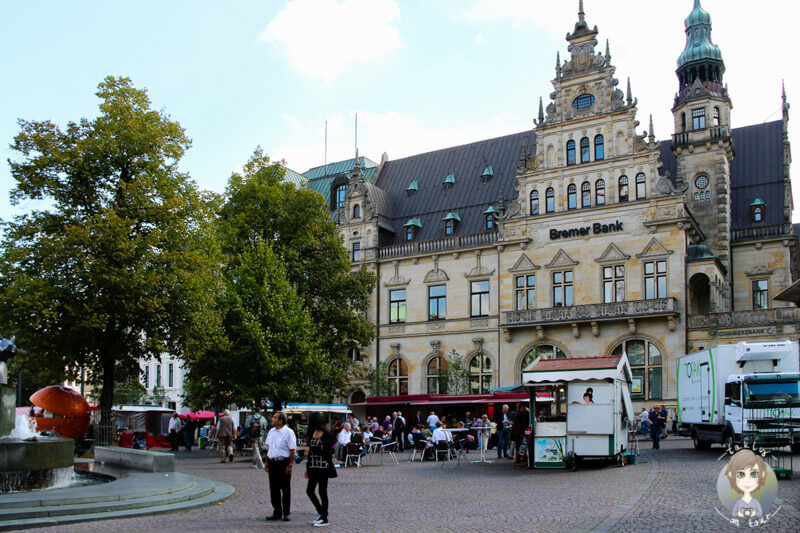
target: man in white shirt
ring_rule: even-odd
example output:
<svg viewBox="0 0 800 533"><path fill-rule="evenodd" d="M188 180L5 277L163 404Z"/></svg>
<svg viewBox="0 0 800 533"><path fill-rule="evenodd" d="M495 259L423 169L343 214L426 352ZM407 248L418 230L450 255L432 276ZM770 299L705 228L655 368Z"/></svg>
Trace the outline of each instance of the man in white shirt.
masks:
<svg viewBox="0 0 800 533"><path fill-rule="evenodd" d="M646 434L649 433L649 414L646 408L642 408L642 410L639 417L641 428L642 433Z"/></svg>
<svg viewBox="0 0 800 533"><path fill-rule="evenodd" d="M438 442L443 441L447 442L452 440L452 434L445 430L445 426L441 422L437 422L436 427L432 435L431 440L434 444L438 444Z"/></svg>
<svg viewBox="0 0 800 533"><path fill-rule="evenodd" d="M296 450L296 437L293 431L286 425L288 417L282 412L277 412L272 415L271 421L273 426L266 437L267 455L267 461L264 468L269 475L269 481L271 501L273 508L273 514L266 519L289 521L290 517L291 477Z"/></svg>
<svg viewBox="0 0 800 533"><path fill-rule="evenodd" d="M345 423L342 428L337 437L337 442L335 446L335 454L337 459L341 462L345 462L346 452L346 448L347 444L351 442L351 427L349 423Z"/></svg>
<svg viewBox="0 0 800 533"><path fill-rule="evenodd" d="M434 411L431 411L430 414L427 419L427 423L429 427L432 432L436 429L437 423L441 421L440 420L438 416L436 415Z"/></svg>
<svg viewBox="0 0 800 533"><path fill-rule="evenodd" d="M178 451L179 448L178 443L178 436L181 431L181 420L176 411L170 419L168 428L169 436L169 440L171 444L171 451Z"/></svg>

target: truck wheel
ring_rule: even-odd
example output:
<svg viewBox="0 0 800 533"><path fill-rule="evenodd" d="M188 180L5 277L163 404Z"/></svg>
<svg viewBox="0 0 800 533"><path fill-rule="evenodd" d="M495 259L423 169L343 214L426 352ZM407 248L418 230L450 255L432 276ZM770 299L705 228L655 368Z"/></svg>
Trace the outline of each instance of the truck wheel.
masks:
<svg viewBox="0 0 800 533"><path fill-rule="evenodd" d="M722 445L729 450L733 450L735 443L733 435L730 431L726 431L723 435Z"/></svg>
<svg viewBox="0 0 800 533"><path fill-rule="evenodd" d="M710 442L706 440L702 440L698 438L697 434L694 430L692 436L693 444L695 449L700 450L707 450L710 446Z"/></svg>

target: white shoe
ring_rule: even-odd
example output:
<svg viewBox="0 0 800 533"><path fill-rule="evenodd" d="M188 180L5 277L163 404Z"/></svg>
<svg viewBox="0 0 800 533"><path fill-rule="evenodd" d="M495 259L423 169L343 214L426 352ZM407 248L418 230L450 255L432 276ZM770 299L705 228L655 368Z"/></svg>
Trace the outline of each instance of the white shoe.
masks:
<svg viewBox="0 0 800 533"><path fill-rule="evenodd" d="M315 521L312 525L315 527L324 527L329 525L329 522L326 520L321 519L317 521Z"/></svg>

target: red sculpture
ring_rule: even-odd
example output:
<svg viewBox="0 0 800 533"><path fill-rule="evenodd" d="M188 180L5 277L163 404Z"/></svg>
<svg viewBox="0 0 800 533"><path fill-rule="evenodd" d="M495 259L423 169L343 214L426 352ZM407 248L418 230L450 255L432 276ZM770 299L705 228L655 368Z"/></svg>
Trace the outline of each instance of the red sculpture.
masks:
<svg viewBox="0 0 800 533"><path fill-rule="evenodd" d="M61 386L48 386L31 395L30 400L34 406L38 407L50 413L53 417L39 416L32 417L36 422L38 431L51 430L66 438L82 439L85 435L89 425L91 412L88 402L77 392L72 389Z"/></svg>

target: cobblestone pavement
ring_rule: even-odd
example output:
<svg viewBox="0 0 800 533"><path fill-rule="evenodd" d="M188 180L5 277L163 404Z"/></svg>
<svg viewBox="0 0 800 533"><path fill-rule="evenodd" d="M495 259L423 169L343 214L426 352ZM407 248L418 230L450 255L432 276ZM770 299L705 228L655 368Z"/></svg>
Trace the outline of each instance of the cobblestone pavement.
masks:
<svg viewBox="0 0 800 533"><path fill-rule="evenodd" d="M724 451L717 446L707 451L695 451L687 439L663 440L661 450L649 450L650 442L644 442L637 464L621 468L613 466L587 466L576 471L514 469L509 459L488 464L407 463L407 454L400 454L400 463L339 469L339 476L329 484L331 530L360 532L447 531L460 532L563 532L734 531L714 509L718 505L714 480L726 461L716 461ZM189 454L179 453L177 464L178 471L230 483L238 489L230 499L214 506L171 514L87 523L75 526L41 529L47 531L101 532L272 531L309 530L316 513L305 494L304 465L297 465L293 478L292 522L268 523L263 520L270 513L265 472L251 468L249 458L238 458L233 464L219 464L217 457L197 450ZM797 532L800 528L800 456L795 456L794 480L780 481L778 494L781 510L766 524L757 528L762 531ZM477 459L475 452L466 457Z"/></svg>

